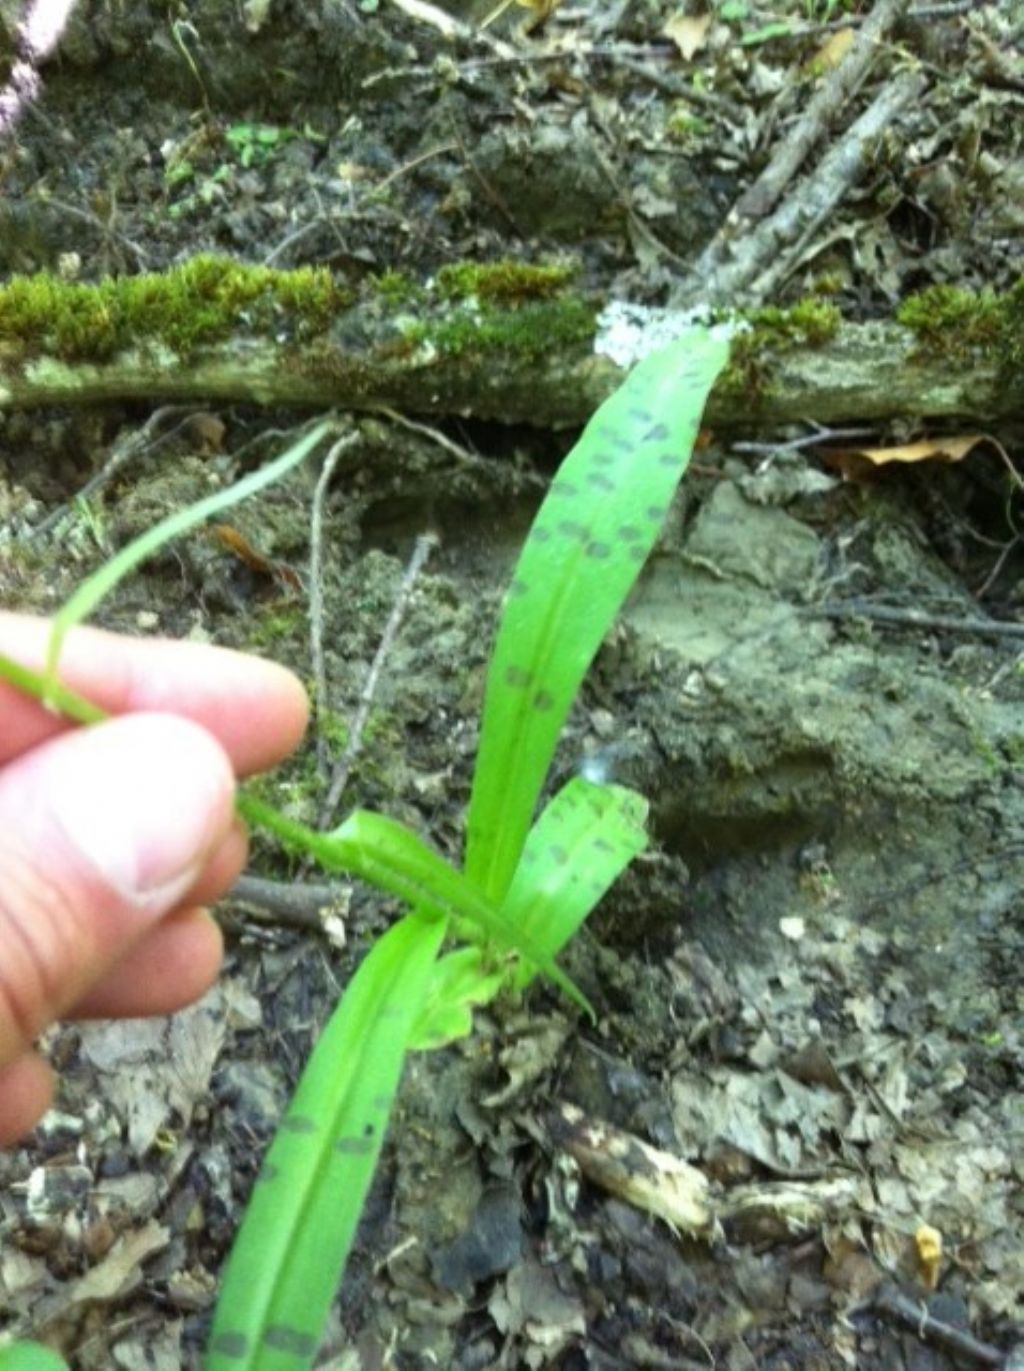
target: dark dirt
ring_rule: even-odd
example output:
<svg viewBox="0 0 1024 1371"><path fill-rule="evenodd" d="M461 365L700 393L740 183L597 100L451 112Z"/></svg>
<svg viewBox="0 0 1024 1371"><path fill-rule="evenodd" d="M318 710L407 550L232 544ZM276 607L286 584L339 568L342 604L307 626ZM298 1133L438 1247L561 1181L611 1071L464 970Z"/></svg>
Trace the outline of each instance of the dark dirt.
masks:
<svg viewBox="0 0 1024 1371"><path fill-rule="evenodd" d="M318 1366L337 1368L908 1368L1018 1367L1024 1351L1024 923L1024 673L1020 525L1023 427L1009 424L954 466L925 461L845 484L793 440L808 430L710 434L633 601L602 651L563 739L553 781L584 765L635 785L652 800L652 847L608 896L565 961L600 1013L589 1027L545 989L482 1013L471 1041L410 1062L388 1148ZM395 4L213 4L163 11L83 0L41 101L0 156L0 265L6 273L50 268L78 278L162 267L202 250L283 266L324 263L352 280L395 269L422 277L461 259L578 260L583 284L619 298L661 304L814 89L823 44L852 20L841 4L723 5L687 61L661 33L672 8L656 1L564 8L528 34L524 8L452 40ZM58 1112L0 1162L0 1328L43 1337L80 1368L197 1367L221 1268L261 1157L312 1041L359 958L396 911L356 884L339 889L335 940L227 902L228 958L223 983L198 1007L165 1022L61 1026L46 1041L63 1080ZM571 438L454 417L433 431L381 416L360 420L360 445L334 482L325 525L330 738L343 740L417 535L441 535L384 669L345 800L402 817L458 858L486 660L503 583L546 481ZM826 290L851 320L886 316L908 292L936 282L1008 288L1024 257L1024 9L1010 4L903 20L855 102L859 108L902 62L921 63L927 92L898 117L828 229L809 243L779 302ZM225 407L126 469L47 537L26 537L150 417L142 407L111 404L84 412L0 415L0 585L5 606L50 612L111 548L282 444L244 445L303 416ZM104 625L252 648L310 675L307 596L280 567L305 571L314 471L302 472L238 510L232 521L270 568L248 566L208 530L159 555L103 609ZM722 1221L709 1242L612 1194L559 1120L565 1104L700 1169ZM322 797L311 746L264 785L274 802L313 823ZM266 876L299 877L259 838L252 867ZM910 423L856 440L877 449L922 436ZM927 1228L941 1235L941 1261L929 1262ZM1019 634L975 631L990 615Z"/></svg>

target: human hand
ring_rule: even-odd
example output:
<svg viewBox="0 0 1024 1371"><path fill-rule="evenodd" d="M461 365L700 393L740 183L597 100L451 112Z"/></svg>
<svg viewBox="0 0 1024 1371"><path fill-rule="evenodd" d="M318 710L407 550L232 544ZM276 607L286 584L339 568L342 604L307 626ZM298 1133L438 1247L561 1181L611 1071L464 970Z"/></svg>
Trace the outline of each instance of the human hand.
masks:
<svg viewBox="0 0 1024 1371"><path fill-rule="evenodd" d="M307 700L298 679L278 665L222 649L181 642L128 639L91 629L74 629L61 657L60 680L116 717L89 728L72 727L0 680L0 1145L27 1133L51 1102L52 1074L31 1043L58 1016L129 1017L172 1012L202 995L218 974L222 953L219 929L201 906L225 893L246 863L246 836L233 811L235 777L270 767L296 747L306 724ZM50 625L41 620L0 612L0 652L38 670L43 666Z"/></svg>

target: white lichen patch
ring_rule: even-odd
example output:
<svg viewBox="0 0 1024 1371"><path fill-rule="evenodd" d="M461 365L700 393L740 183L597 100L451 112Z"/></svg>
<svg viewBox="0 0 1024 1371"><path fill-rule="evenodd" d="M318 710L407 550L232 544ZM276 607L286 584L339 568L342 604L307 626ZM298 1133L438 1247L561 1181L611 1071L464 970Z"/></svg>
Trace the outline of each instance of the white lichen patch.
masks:
<svg viewBox="0 0 1024 1371"><path fill-rule="evenodd" d="M688 310L649 307L622 301L611 301L598 318L598 329L595 341L595 352L604 355L623 368L630 367L650 353L679 339L689 328L709 326L711 310L699 307ZM738 319L715 322L711 327L712 336L730 338L736 333L748 329L749 325Z"/></svg>

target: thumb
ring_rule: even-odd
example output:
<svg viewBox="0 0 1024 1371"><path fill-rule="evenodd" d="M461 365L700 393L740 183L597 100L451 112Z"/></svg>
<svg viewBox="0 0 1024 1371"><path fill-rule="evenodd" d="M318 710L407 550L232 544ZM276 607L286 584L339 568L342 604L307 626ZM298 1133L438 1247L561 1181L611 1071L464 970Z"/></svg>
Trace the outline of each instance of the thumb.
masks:
<svg viewBox="0 0 1024 1371"><path fill-rule="evenodd" d="M88 729L65 733L38 747L0 771L0 1066L16 1059L46 1024L69 1007L163 916L180 904L232 824L234 779L226 753L209 733L187 719L165 714L131 714Z"/></svg>

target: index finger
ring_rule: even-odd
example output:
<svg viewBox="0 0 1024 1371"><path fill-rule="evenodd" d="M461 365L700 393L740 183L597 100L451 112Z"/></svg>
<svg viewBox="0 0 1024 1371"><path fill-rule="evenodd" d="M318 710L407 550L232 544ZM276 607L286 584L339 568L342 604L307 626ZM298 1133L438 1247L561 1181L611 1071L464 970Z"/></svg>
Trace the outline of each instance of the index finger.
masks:
<svg viewBox="0 0 1024 1371"><path fill-rule="evenodd" d="M63 683L112 715L144 710L184 715L203 726L221 742L239 776L271 767L297 747L307 723L308 701L299 679L279 664L228 649L166 639L132 639L93 628L75 628L67 637L58 672ZM4 681L0 681L0 765L70 726ZM0 611L0 652L35 670L43 670L50 627L46 620Z"/></svg>

